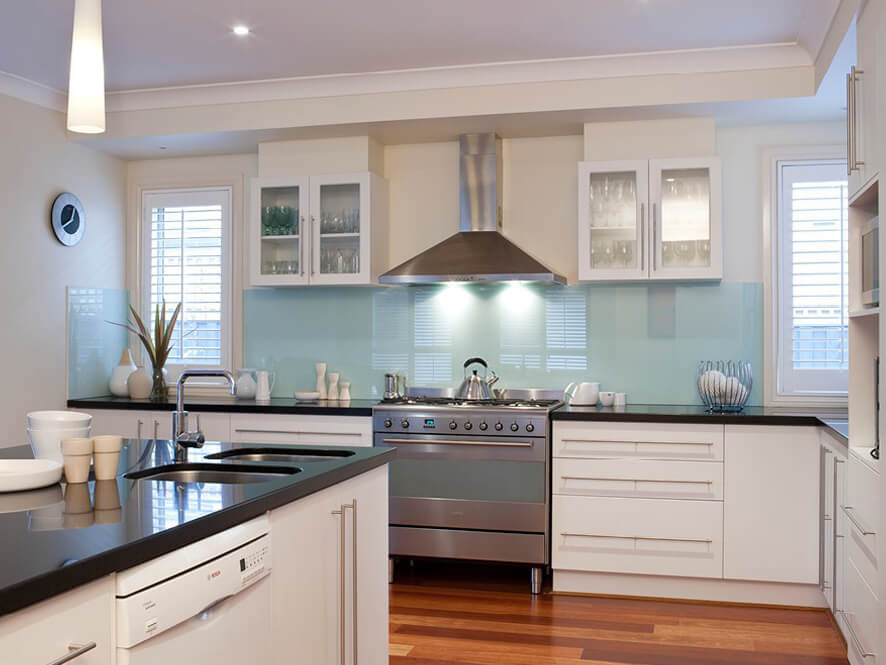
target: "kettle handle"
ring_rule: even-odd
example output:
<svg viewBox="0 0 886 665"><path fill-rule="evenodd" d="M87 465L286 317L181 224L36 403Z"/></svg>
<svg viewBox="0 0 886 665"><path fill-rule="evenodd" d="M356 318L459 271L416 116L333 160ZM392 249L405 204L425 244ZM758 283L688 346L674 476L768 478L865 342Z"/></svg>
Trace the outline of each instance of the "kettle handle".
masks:
<svg viewBox="0 0 886 665"><path fill-rule="evenodd" d="M488 369L488 365L486 361L482 358L478 357L474 357L467 359L464 363L463 367L466 369L468 367L472 364L477 363L482 365L483 367Z"/></svg>
<svg viewBox="0 0 886 665"><path fill-rule="evenodd" d="M578 387L579 383L573 382L568 384L564 391L564 399L569 396L570 400L574 397L574 392Z"/></svg>

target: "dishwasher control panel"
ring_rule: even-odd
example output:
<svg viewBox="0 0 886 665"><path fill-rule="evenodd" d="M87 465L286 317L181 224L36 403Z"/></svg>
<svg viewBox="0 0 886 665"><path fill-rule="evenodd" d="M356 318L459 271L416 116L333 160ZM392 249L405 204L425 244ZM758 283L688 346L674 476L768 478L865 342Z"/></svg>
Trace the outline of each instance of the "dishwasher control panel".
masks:
<svg viewBox="0 0 886 665"><path fill-rule="evenodd" d="M207 618L222 608L229 598L241 592L249 592L248 588L270 574L272 565L271 536L267 533L230 551L220 553L206 552L209 559L177 575L160 580L126 596L116 596L117 642L119 648L130 648L142 642L195 617Z"/></svg>

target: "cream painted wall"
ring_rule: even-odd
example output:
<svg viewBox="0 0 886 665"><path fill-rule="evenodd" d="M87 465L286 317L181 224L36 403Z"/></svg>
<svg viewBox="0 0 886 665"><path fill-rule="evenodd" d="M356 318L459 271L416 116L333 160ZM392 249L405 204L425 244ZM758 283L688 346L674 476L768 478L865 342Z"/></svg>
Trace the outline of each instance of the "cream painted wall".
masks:
<svg viewBox="0 0 886 665"><path fill-rule="evenodd" d="M3 224L4 238L0 246L0 308L5 313L0 332L0 362L8 385L0 402L0 447L26 443L25 413L30 410L64 408L66 396L66 286L117 288L124 287L124 166L121 161L67 140L62 114L0 94L0 115L4 120L0 135L0 199L4 207ZM55 196L64 191L74 192L83 202L88 223L81 243L73 248L64 247L54 238L48 216Z"/></svg>
<svg viewBox="0 0 886 665"><path fill-rule="evenodd" d="M717 154L721 157L722 173L724 244L724 280L761 282L763 277L762 190L762 150L776 146L845 144L845 125L841 122L824 123L781 124L725 128L717 131Z"/></svg>

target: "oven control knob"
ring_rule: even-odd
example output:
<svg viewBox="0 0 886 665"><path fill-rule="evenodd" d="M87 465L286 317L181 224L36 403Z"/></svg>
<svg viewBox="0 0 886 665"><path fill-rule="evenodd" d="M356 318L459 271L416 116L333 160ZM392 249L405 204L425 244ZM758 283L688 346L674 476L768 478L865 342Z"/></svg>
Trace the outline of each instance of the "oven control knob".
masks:
<svg viewBox="0 0 886 665"><path fill-rule="evenodd" d="M485 421L481 421L479 424L479 429L483 431L487 430L488 426L486 422Z"/></svg>
<svg viewBox="0 0 886 665"><path fill-rule="evenodd" d="M525 428L527 432L532 432L535 430L535 426L531 423L530 423L526 425L526 428Z"/></svg>
<svg viewBox="0 0 886 665"><path fill-rule="evenodd" d="M511 424L510 429L515 432L518 431L519 427L517 423L515 422Z"/></svg>
<svg viewBox="0 0 886 665"><path fill-rule="evenodd" d="M393 424L391 419L385 419L384 421L384 425L387 429L388 428L392 427Z"/></svg>
<svg viewBox="0 0 886 665"><path fill-rule="evenodd" d="M401 427L405 429L409 427L409 422L407 419L403 419L401 422Z"/></svg>
<svg viewBox="0 0 886 665"><path fill-rule="evenodd" d="M471 430L473 426L471 422L467 421L469 422L465 422L464 426L465 430Z"/></svg>
<svg viewBox="0 0 886 665"><path fill-rule="evenodd" d="M503 426L501 422L500 421L495 424L495 430L500 431L503 429Z"/></svg>
<svg viewBox="0 0 886 665"><path fill-rule="evenodd" d="M454 431L457 427L457 425L456 421L452 420L449 424L449 428Z"/></svg>

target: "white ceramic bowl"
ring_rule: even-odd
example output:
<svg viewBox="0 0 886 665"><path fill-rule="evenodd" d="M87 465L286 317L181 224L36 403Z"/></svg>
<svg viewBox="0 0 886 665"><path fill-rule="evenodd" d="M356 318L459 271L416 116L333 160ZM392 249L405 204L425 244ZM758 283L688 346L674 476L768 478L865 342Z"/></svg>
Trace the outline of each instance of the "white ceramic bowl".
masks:
<svg viewBox="0 0 886 665"><path fill-rule="evenodd" d="M50 429L69 429L80 428L91 425L92 416L90 414L72 411L35 411L27 414L28 427L35 430Z"/></svg>
<svg viewBox="0 0 886 665"><path fill-rule="evenodd" d="M604 407L609 407L613 406L615 397L615 393L611 391L601 391L599 394L599 398L600 404Z"/></svg>
<svg viewBox="0 0 886 665"><path fill-rule="evenodd" d="M38 459L51 459L63 464L63 458L60 444L63 439L89 437L91 426L81 427L83 428L58 430L40 430L28 429L28 435L34 457Z"/></svg>
<svg viewBox="0 0 886 665"><path fill-rule="evenodd" d="M294 394L296 400L301 401L311 401L316 400L320 398L320 391L296 391Z"/></svg>

